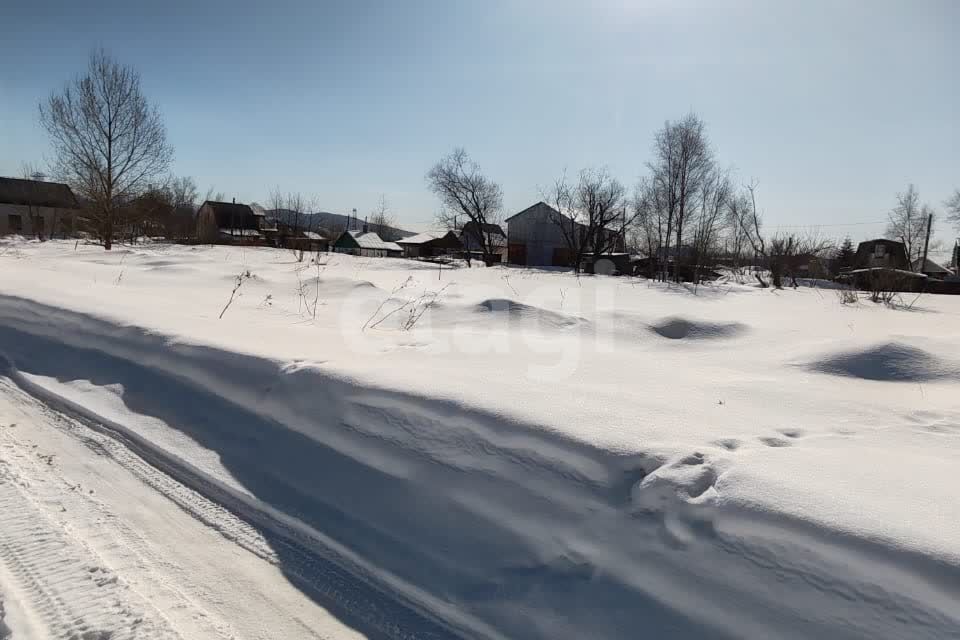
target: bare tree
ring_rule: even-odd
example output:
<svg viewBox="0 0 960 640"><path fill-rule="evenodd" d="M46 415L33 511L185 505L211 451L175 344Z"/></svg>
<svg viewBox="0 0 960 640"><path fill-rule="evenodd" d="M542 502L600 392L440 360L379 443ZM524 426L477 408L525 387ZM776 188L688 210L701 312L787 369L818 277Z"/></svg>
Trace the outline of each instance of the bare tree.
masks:
<svg viewBox="0 0 960 640"><path fill-rule="evenodd" d="M183 240L194 236L196 229L193 215L199 198L198 188L192 177L178 177L171 175L167 179L164 185L153 193L158 202L153 214L147 221L156 233L162 233L167 239ZM148 199L142 196L139 200L149 203Z"/></svg>
<svg viewBox="0 0 960 640"><path fill-rule="evenodd" d="M777 289L782 289L782 281L786 268L787 263L794 257L797 251L795 236L790 234L784 235L777 234L770 240L767 261L773 286Z"/></svg>
<svg viewBox="0 0 960 640"><path fill-rule="evenodd" d="M654 136L654 160L647 164L651 171L653 187L660 192L656 200L664 209L664 215L667 221L661 260L663 280L668 278L668 264L671 240L674 235L678 250L683 244L683 237L688 216L695 208L696 199L700 193L700 186L713 165L713 154L708 141L703 121L692 112L677 122L667 122Z"/></svg>
<svg viewBox="0 0 960 640"><path fill-rule="evenodd" d="M196 227L193 215L198 195L196 184L191 177L178 177L171 175L161 185L149 185L147 189L121 208L117 217L126 231L129 241L134 242L137 236L163 236L169 239L184 239L193 237Z"/></svg>
<svg viewBox="0 0 960 640"><path fill-rule="evenodd" d="M302 194L297 192L287 194L284 207L289 212L288 214L292 223L292 229L295 236L301 234L304 219L304 215L306 207L306 203Z"/></svg>
<svg viewBox="0 0 960 640"><path fill-rule="evenodd" d="M193 178L188 176L178 177L171 176L167 182L167 187L166 189L171 206L175 208L184 207L195 207L199 196L198 188Z"/></svg>
<svg viewBox="0 0 960 640"><path fill-rule="evenodd" d="M960 230L960 189L956 189L950 198L944 202L947 212L947 219L950 221Z"/></svg>
<svg viewBox="0 0 960 640"><path fill-rule="evenodd" d="M153 186L122 207L118 215L118 220L123 221L120 227L126 232L128 242L134 243L139 236L152 237L165 234L169 220L172 216L173 209L167 185L162 185L158 187Z"/></svg>
<svg viewBox="0 0 960 640"><path fill-rule="evenodd" d="M927 233L928 218L933 214L932 208L926 204L921 205L919 193L914 184L909 184L906 191L896 194L897 205L889 212L889 222L886 232L888 238L900 241L905 247L910 267L921 257Z"/></svg>
<svg viewBox="0 0 960 640"><path fill-rule="evenodd" d="M635 247L649 258L648 277L653 278L662 274L661 261L664 257L663 249L666 238L668 222L668 208L666 204L666 193L653 178L643 177L635 188L633 203L633 215L631 219L630 230Z"/></svg>
<svg viewBox="0 0 960 640"><path fill-rule="evenodd" d="M582 261L589 254L597 255L615 250L620 246L627 222L625 207L625 189L621 183L610 175L606 169L585 169L580 172L577 184L573 187L567 182L566 171L542 195L557 212L552 222L557 226L566 246L569 260L575 271L579 272Z"/></svg>
<svg viewBox="0 0 960 640"><path fill-rule="evenodd" d="M101 49L91 54L87 72L67 85L60 94L54 92L40 109L40 121L50 136L54 147L56 172L91 204L88 216L105 249L111 250L120 212L135 196L145 191L152 180L168 168L173 155L158 109L150 105L141 90L140 76L132 67L121 65Z"/></svg>
<svg viewBox="0 0 960 640"><path fill-rule="evenodd" d="M471 239L480 249L485 263L488 267L499 261L498 248L493 234L487 232L488 225L499 224L502 212L502 190L498 184L485 176L478 165L471 160L464 149L458 148L431 168L426 177L429 188L439 197L443 206L437 221L445 228L456 229L458 217L470 223L476 237Z"/></svg>
<svg viewBox="0 0 960 640"><path fill-rule="evenodd" d="M753 253L754 266L757 259L767 260L769 256L766 243L762 231L762 216L757 208L756 199L756 191L758 184L755 180L744 186L743 191L730 199L728 206L728 212L731 223L737 227L739 232L746 241ZM769 286L760 273L754 270L754 275L762 287Z"/></svg>
<svg viewBox="0 0 960 640"><path fill-rule="evenodd" d="M822 238L814 231L804 236L793 234L779 234L770 239L767 260L770 270L773 286L778 289L782 289L784 277L789 277L794 288L798 287L797 278L804 266L809 267L811 262L821 260L831 248L831 242Z"/></svg>
<svg viewBox="0 0 960 640"><path fill-rule="evenodd" d="M390 242L400 239L393 226L396 224L395 218L390 211L389 205L384 194L380 194L377 206L371 213L369 219L369 228L380 236L384 240Z"/></svg>
<svg viewBox="0 0 960 640"><path fill-rule="evenodd" d="M211 201L214 202L223 202L225 199L225 194L221 191L216 191L212 185L207 191L203 197L203 202Z"/></svg>
<svg viewBox="0 0 960 640"><path fill-rule="evenodd" d="M597 255L615 250L620 242L625 224L624 200L626 191L623 185L609 174L606 169L586 169L581 172L579 181L574 193L574 210L582 225L586 241L579 245L583 253L578 257L577 266L580 258L589 253Z"/></svg>
<svg viewBox="0 0 960 640"><path fill-rule="evenodd" d="M278 221L284 225L283 230L280 234L280 242L292 250L298 262L302 262L305 255L302 231L302 226L305 219L305 210L308 205L302 194L298 192L283 193L278 186L269 196L269 203Z"/></svg>
<svg viewBox="0 0 960 640"><path fill-rule="evenodd" d="M694 230L692 242L694 266L693 279L695 283L699 283L702 275L703 269L711 259L716 257L720 235L727 220L726 216L728 204L732 196L733 188L729 173L714 169L701 181L699 199L700 207L693 221Z"/></svg>
<svg viewBox="0 0 960 640"><path fill-rule="evenodd" d="M541 190L541 196L557 213L553 222L558 228L569 253L569 259L577 272L584 251L587 238L586 229L578 219L580 211L575 207L575 188L568 183L566 169L547 190Z"/></svg>
<svg viewBox="0 0 960 640"><path fill-rule="evenodd" d="M633 223L630 229L630 244L634 250L647 256L653 266L662 246L664 231L661 218L659 214L661 210L654 202L655 193L648 178L644 177L635 186L632 203L633 211ZM647 274L652 277L653 273Z"/></svg>
<svg viewBox="0 0 960 640"><path fill-rule="evenodd" d="M288 227L293 236L298 236L301 230L304 211L306 206L305 198L299 193L283 193L278 186L269 194L268 204L274 212L274 215Z"/></svg>
<svg viewBox="0 0 960 640"><path fill-rule="evenodd" d="M738 276L742 277L744 267L750 258L754 255L748 235L741 225L736 213L747 208L734 202L738 201L742 202L742 195L733 191L727 205L727 217L725 225L724 252L734 271Z"/></svg>

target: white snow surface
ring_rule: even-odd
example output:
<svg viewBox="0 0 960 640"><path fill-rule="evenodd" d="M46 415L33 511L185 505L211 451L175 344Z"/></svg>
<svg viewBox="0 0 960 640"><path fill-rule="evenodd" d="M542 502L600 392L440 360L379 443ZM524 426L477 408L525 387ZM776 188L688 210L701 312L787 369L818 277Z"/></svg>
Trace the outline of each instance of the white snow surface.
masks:
<svg viewBox="0 0 960 640"><path fill-rule="evenodd" d="M0 244L0 363L12 391L97 429L225 512L199 521L273 569L264 575L311 594L302 606L349 612L346 631L330 623L330 638L359 631L389 637L592 638L668 637L795 638L960 638L960 506L955 485L960 453L960 297L905 295L907 307L842 303L834 291L811 288L771 291L731 282L696 288L617 278L504 267L471 269L332 254L298 264L290 251L229 247L149 245L110 251L67 241ZM318 597L330 572L314 571L311 553L329 564L343 584ZM236 637L291 637L288 627L271 632L239 625ZM0 596L11 620L23 617L10 602L0 556ZM413 613L393 620L389 608L359 604L373 598ZM183 637L217 637L217 626L191 628ZM209 569L228 588L231 568L226 565ZM142 580L134 564L117 573L129 581ZM231 620L229 613L204 604L212 617ZM239 277L241 285L220 319Z"/></svg>

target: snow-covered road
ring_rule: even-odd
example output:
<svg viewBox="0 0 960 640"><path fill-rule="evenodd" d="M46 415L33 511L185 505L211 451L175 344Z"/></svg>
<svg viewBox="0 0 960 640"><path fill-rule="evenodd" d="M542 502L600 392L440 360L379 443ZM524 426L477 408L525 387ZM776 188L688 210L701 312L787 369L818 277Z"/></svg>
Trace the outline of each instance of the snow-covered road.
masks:
<svg viewBox="0 0 960 640"><path fill-rule="evenodd" d="M255 530L209 500L151 466L119 442L70 417L50 409L12 384L8 378L0 378L0 511L3 515L3 534L0 538L0 592L7 626L15 638L73 638L87 640L138 638L353 638L362 637L289 584L275 565L245 548L260 545L266 554L271 552Z"/></svg>

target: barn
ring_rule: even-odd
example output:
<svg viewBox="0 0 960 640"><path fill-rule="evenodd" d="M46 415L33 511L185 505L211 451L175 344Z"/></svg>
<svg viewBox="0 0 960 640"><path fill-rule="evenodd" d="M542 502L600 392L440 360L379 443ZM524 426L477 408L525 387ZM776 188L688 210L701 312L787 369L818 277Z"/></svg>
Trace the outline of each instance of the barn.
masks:
<svg viewBox="0 0 960 640"><path fill-rule="evenodd" d="M403 251L403 258L429 258L456 253L463 251L464 245L453 231L448 231L443 234L432 232L426 232L396 241Z"/></svg>

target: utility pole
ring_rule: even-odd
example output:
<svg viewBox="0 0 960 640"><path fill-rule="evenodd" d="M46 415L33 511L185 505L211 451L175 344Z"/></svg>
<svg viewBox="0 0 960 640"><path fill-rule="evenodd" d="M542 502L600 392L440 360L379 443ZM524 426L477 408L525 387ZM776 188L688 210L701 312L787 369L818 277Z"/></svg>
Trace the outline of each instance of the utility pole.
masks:
<svg viewBox="0 0 960 640"><path fill-rule="evenodd" d="M927 228L924 246L922 261L920 267L918 271L922 273L926 266L927 257L928 253L928 249L932 226L932 219L933 215L932 213L928 215Z"/></svg>
<svg viewBox="0 0 960 640"><path fill-rule="evenodd" d="M627 216L626 211L627 209L626 204L623 204L622 211L621 241L621 245L620 249L622 252L626 252L626 232Z"/></svg>

